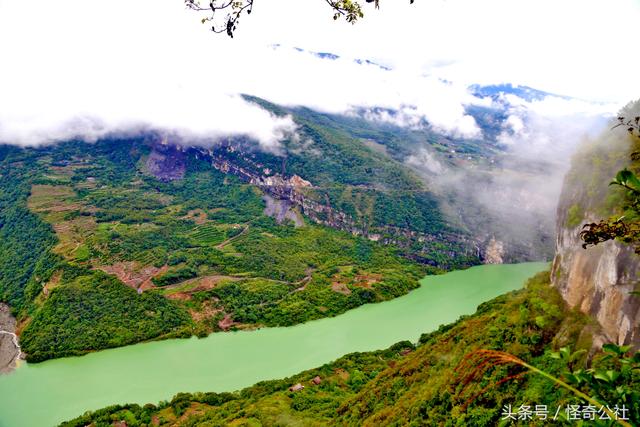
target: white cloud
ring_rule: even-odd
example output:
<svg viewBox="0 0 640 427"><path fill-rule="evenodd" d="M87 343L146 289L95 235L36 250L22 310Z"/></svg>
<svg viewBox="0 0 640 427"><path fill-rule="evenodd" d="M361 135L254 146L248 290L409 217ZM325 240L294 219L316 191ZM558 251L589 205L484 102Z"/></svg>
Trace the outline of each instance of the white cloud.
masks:
<svg viewBox="0 0 640 427"><path fill-rule="evenodd" d="M434 155L425 149L421 149L417 154L411 155L405 159L406 163L420 170L427 172L431 174L439 175L444 173L446 169L435 157Z"/></svg>
<svg viewBox="0 0 640 427"><path fill-rule="evenodd" d="M499 141L510 147L511 152L520 157L540 158L547 162L556 162L562 164L561 173L568 165L567 160L577 144L587 136L593 136L601 131L606 119L612 117L618 108L615 104L589 102L577 99L569 99L552 96L548 96L540 100L527 101L514 95L507 95L503 97L509 102L508 117L504 124L504 131L498 136Z"/></svg>
<svg viewBox="0 0 640 427"><path fill-rule="evenodd" d="M262 148L268 151L277 151L281 140L295 133L296 127L290 117L277 117L254 105L249 104L237 96L210 96L200 102L214 104L210 109L195 101L184 100L165 92L168 101L156 101L157 97L145 99L141 102L131 101L129 97L139 96L133 91L107 93L67 94L62 103L50 98L40 100L22 111L9 104L6 111L0 105L0 141L21 145L36 145L77 138L93 141L113 133L124 133L151 130L172 134L180 140L199 145L208 145L218 139L234 135L245 135L255 139ZM84 111L76 110L73 105L88 105L92 102L91 107Z"/></svg>
<svg viewBox="0 0 640 427"><path fill-rule="evenodd" d="M616 40L634 40L633 25L620 25L621 21L639 20L640 7L630 0L623 0L614 7L603 2L570 0L561 4L548 0L514 2L510 0L437 0L409 3L384 0L380 12L367 8L367 17L354 26L334 21L324 1L307 0L302 8L300 0L282 0L276 3L258 0L253 15L244 18L234 40L208 32L193 13L185 10L181 0L113 0L107 3L87 0L71 0L19 2L0 0L0 58L0 140L31 145L76 136L95 138L107 132L150 127L180 133L183 137L201 140L235 134L251 135L264 147L277 148L277 141L295 130L291 119L276 117L237 96L245 92L287 105L303 105L329 112L353 112L354 107L398 109L398 115L376 117L407 126L419 126L424 118L439 131L458 136L481 136L476 122L465 113L465 105L489 102L472 97L466 90L466 84L510 81L572 95L613 99L621 105L640 90L623 44ZM308 53L293 51L292 46L337 53L343 56L335 61L321 60ZM355 64L354 58L372 59L394 67L390 72L376 66ZM547 111L568 107L546 101L529 107ZM273 42L285 45L283 49L271 49Z"/></svg>

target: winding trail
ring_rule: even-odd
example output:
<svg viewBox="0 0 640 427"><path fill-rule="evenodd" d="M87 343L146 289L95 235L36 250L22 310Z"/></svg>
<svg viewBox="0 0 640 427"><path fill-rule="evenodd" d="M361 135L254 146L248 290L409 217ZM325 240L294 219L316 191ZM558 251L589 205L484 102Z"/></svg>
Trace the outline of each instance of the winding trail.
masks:
<svg viewBox="0 0 640 427"><path fill-rule="evenodd" d="M249 225L247 224L243 230L238 234L230 238L215 246L216 249L222 249L229 244L247 233L249 229Z"/></svg>
<svg viewBox="0 0 640 427"><path fill-rule="evenodd" d="M17 335L15 333L2 330L0 330L0 335L8 335L12 336L13 340L13 343L17 350L18 351L17 356L14 357L14 360L19 360L22 355L21 348L19 344Z"/></svg>

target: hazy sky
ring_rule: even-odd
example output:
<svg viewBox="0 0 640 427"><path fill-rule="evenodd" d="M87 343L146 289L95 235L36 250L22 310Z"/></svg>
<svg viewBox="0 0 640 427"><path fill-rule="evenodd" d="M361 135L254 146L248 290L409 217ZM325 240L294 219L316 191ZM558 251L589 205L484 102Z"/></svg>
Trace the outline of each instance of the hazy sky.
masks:
<svg viewBox="0 0 640 427"><path fill-rule="evenodd" d="M474 135L478 130L464 111L465 104L482 102L466 92L467 84L511 82L614 106L555 100L533 106L550 114L608 111L640 96L639 59L635 46L640 15L640 0L416 0L413 6L402 0L382 0L378 11L366 6L366 17L354 26L334 19L324 0L257 0L252 15L244 17L234 39L212 34L193 12L186 10L181 0L80 0L30 1L0 0L0 142L32 144L79 136L94 138L110 131L149 127L165 128L191 138L207 138L245 132L268 148L296 128L288 118L276 118L236 96L240 93L254 94L284 104L298 104L341 113L360 106L409 107L412 115L426 118L436 127L453 134ZM338 53L342 58L336 61L322 60L291 48ZM390 71L353 63L352 58L371 59L394 68Z"/></svg>

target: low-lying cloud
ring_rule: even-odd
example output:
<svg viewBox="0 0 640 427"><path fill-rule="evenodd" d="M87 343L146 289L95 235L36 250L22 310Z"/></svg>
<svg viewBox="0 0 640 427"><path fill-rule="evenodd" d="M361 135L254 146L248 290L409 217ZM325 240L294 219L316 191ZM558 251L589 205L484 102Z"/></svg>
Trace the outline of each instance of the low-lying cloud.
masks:
<svg viewBox="0 0 640 427"><path fill-rule="evenodd" d="M537 101L527 101L509 94L507 99L498 99L492 106L506 109L502 130L497 139L503 146L503 152L495 157L489 167L477 166L467 169L447 166L443 159L425 148L405 159L406 163L422 173L431 184L449 200L446 208L450 218L464 224L479 238L486 241L493 237L505 242L507 251L510 256L540 259L548 258L553 250L556 208L565 174L570 166L570 159L578 144L599 134L605 126L610 111L615 111L615 106L589 103L583 101L549 96Z"/></svg>
<svg viewBox="0 0 640 427"><path fill-rule="evenodd" d="M7 111L0 104L0 142L27 146L44 144L73 139L82 139L90 142L114 134L135 133L148 130L172 135L177 142L195 145L209 145L222 138L241 135L255 140L264 151L278 152L279 142L295 133L296 126L290 116L278 117L237 96L218 96L196 101L181 100L186 94L171 94L164 92L161 97L150 99L131 91L124 92L98 93L93 91L85 94L66 94L64 104L49 96L20 111L10 104ZM86 109L76 109L76 105L89 105ZM211 103L212 107L204 107L202 103Z"/></svg>
<svg viewBox="0 0 640 427"><path fill-rule="evenodd" d="M434 129L447 135L463 137L482 137L480 128L464 107L483 101L470 95L465 86L446 81L429 74L420 66L402 65L384 68L363 58L344 57L328 60L289 45L278 47L264 43L233 41L213 36L194 22L194 16L172 3L143 0L136 2L116 0L98 8L78 0L66 0L59 2L46 2L27 8L19 3L0 1L0 39L12 41L0 46L3 65L0 71L0 142L23 145L44 144L71 138L94 140L110 133L154 129L179 135L183 141L211 142L231 135L245 135L255 139L263 149L278 151L279 141L296 131L291 118L278 117L243 99L237 94L248 93L285 105L302 105L328 112L345 113L364 112L366 118L411 127L422 126L426 121ZM154 10L156 15L149 17L148 10Z"/></svg>

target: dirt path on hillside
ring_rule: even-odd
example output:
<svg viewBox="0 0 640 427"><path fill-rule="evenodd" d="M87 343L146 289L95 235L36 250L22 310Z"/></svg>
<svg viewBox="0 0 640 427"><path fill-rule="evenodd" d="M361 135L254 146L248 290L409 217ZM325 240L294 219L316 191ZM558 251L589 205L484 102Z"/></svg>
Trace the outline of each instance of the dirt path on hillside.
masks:
<svg viewBox="0 0 640 427"><path fill-rule="evenodd" d="M16 325L16 320L11 315L9 307L1 302L0 304L0 374L11 372L16 367L16 363L22 354L19 346L18 339L15 333Z"/></svg>
<svg viewBox="0 0 640 427"><path fill-rule="evenodd" d="M222 249L229 244L247 233L249 229L249 225L246 225L244 229L238 234L228 239L221 243L216 246L216 249Z"/></svg>

